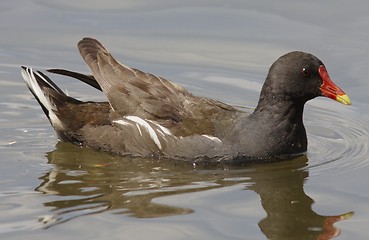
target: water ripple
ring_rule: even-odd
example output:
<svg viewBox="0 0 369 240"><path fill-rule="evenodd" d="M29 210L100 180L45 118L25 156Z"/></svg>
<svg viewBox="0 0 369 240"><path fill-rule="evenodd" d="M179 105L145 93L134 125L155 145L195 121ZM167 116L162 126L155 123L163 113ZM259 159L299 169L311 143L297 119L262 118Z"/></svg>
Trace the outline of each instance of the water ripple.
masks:
<svg viewBox="0 0 369 240"><path fill-rule="evenodd" d="M329 110L317 107L309 110L309 116L306 117L305 122L307 128L309 143L308 153L309 163L308 167L312 175L330 172L340 173L354 170L360 168L369 164L367 156L369 151L368 145L369 141L369 123L368 119L360 114L360 111L353 109L341 111Z"/></svg>

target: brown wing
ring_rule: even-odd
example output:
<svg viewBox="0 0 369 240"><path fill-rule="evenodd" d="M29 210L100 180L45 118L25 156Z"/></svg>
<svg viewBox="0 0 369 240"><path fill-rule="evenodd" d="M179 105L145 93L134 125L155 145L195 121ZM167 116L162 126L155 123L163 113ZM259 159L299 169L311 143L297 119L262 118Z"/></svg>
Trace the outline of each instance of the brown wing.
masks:
<svg viewBox="0 0 369 240"><path fill-rule="evenodd" d="M102 89L113 109L119 115L134 115L149 119L157 118L162 119L170 119L177 122L181 120L184 115L191 115L191 111L185 106L194 96L180 86L164 79L123 65L116 61L101 43L94 39L90 38L84 38L77 44L82 57L91 70L94 77Z"/></svg>
<svg viewBox="0 0 369 240"><path fill-rule="evenodd" d="M114 111L111 115L112 120L125 116L132 115L146 119L153 120L166 127L170 128L173 134L184 136L199 134L203 134L218 135L218 130L227 128L227 124L231 122L236 117L238 111L229 105L205 98L194 96L182 87L167 80L142 71L125 66L116 61L103 45L95 39L89 38L84 38L77 44L82 57L91 70L94 78L108 99L111 106Z"/></svg>

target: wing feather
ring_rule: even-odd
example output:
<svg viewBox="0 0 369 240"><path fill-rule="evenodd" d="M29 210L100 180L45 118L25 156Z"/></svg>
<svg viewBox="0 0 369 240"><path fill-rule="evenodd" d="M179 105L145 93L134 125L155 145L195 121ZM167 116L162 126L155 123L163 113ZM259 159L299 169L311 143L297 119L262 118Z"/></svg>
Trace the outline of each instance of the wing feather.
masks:
<svg viewBox="0 0 369 240"><path fill-rule="evenodd" d="M82 57L91 70L94 77L104 93L107 97L113 109L121 115L135 115L149 119L155 117L166 119L173 119L177 120L182 118L182 115L191 115L191 110L184 104L195 97L182 87L167 80L145 72L125 66L114 59L113 57L101 43L94 39L90 38L84 38L77 44Z"/></svg>

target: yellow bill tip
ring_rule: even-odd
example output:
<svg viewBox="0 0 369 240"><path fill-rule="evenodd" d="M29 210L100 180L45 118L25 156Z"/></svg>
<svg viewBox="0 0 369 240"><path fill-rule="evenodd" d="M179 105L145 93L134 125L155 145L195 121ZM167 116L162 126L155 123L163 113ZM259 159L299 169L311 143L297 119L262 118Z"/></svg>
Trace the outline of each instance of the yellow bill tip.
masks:
<svg viewBox="0 0 369 240"><path fill-rule="evenodd" d="M351 105L351 101L349 97L347 96L349 95L344 94L342 95L338 95L336 96L336 100L341 103L347 105Z"/></svg>
<svg viewBox="0 0 369 240"><path fill-rule="evenodd" d="M351 212L346 213L341 215L341 219L344 220L352 217L353 215L354 217L354 212L351 211Z"/></svg>

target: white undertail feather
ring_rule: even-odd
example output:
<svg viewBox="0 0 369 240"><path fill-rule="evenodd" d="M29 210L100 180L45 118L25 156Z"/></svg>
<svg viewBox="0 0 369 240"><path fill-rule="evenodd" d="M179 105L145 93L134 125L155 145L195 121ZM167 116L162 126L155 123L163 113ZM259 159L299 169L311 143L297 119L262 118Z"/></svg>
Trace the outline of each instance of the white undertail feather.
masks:
<svg viewBox="0 0 369 240"><path fill-rule="evenodd" d="M33 71L32 68L25 67L27 68L22 68L22 76L27 85L32 92L37 98L44 107L48 110L49 118L53 127L58 129L62 129L64 128L63 124L55 113L57 110L56 106L53 103L49 97L41 88L36 79L36 75L39 78L46 84L51 88L58 92L58 90L53 87L43 76L38 73Z"/></svg>

